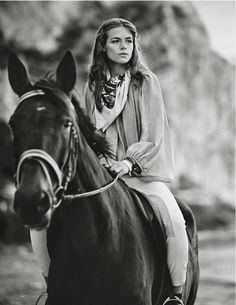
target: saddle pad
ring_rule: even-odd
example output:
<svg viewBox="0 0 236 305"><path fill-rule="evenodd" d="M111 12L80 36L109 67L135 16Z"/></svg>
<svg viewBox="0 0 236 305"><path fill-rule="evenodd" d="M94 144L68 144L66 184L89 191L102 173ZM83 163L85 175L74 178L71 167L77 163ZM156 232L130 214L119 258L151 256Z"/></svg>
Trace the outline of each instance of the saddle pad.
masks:
<svg viewBox="0 0 236 305"><path fill-rule="evenodd" d="M163 236L166 241L166 235L164 227L160 213L158 207L158 205L152 202L144 193L140 192L135 189L130 188L130 191L133 197L136 197L136 200L139 208L144 218L152 225L154 233L161 228ZM175 199L182 213L186 223L186 229L188 237L191 243L196 233L196 225L195 221L194 216L189 206L175 197Z"/></svg>
<svg viewBox="0 0 236 305"><path fill-rule="evenodd" d="M158 226L157 230L162 232L163 236L166 237L165 232L160 213L156 204L153 204L151 200L143 193L138 191L135 189L130 188L131 195L132 195L137 203L138 207L146 221L152 225Z"/></svg>

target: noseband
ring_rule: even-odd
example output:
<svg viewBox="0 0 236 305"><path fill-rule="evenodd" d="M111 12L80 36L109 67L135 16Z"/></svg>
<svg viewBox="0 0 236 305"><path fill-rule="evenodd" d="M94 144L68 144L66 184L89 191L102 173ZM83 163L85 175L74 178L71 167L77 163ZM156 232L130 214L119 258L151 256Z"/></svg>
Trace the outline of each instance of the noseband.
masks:
<svg viewBox="0 0 236 305"><path fill-rule="evenodd" d="M49 154L42 150L38 149L33 149L29 150L25 150L20 157L19 162L17 166L16 173L16 187L19 188L20 180L20 175L22 166L25 160L33 160L38 163L41 167L47 180L52 198L52 204L53 208L56 208L61 202L61 198L59 201L57 197L57 196L60 190L65 190L65 189L62 185L62 173L60 169L55 161ZM57 188L54 192L53 188L53 185L50 174L49 175L48 169L45 163L52 169L57 179Z"/></svg>
<svg viewBox="0 0 236 305"><path fill-rule="evenodd" d="M16 187L19 188L21 172L22 164L27 160L33 160L38 163L41 167L46 178L50 189L52 201L51 206L53 208L57 208L63 200L69 203L73 200L80 198L87 197L99 194L109 189L118 179L118 174L112 182L98 189L92 191L70 195L66 195L65 192L70 181L73 175L72 172L72 165L70 162L71 157L75 156L76 152L76 145L78 138L77 133L74 127L72 122L70 122L70 136L68 146L66 153L66 157L63 164L61 170L57 163L48 153L43 150L39 149L32 149L24 151L20 157L19 160L16 171ZM46 92L42 90L33 90L21 96L18 102L18 107L21 102L34 96L39 96L46 95ZM51 177L48 170L48 166L52 170L56 177L57 181L57 186L55 190L53 189L53 185ZM64 180L63 178L63 173L64 169L67 169L67 174ZM61 191L60 198L58 198L58 195Z"/></svg>

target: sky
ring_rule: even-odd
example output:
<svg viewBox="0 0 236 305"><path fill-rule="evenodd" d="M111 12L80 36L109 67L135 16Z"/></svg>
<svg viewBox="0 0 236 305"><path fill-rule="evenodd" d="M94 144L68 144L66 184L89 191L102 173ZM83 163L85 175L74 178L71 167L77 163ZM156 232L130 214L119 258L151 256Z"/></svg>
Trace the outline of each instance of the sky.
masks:
<svg viewBox="0 0 236 305"><path fill-rule="evenodd" d="M232 63L236 64L236 51L235 38L236 34L235 25L235 1L228 1L191 1L196 8L201 18L207 29L209 35L211 47Z"/></svg>

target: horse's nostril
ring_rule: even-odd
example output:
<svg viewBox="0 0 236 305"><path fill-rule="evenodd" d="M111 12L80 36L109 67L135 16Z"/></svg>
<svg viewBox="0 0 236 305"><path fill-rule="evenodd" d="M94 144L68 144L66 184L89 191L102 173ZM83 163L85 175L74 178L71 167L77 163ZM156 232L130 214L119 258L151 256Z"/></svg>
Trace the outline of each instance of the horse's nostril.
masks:
<svg viewBox="0 0 236 305"><path fill-rule="evenodd" d="M15 194L14 207L14 209L17 214L32 215L38 215L37 217L44 214L49 210L50 206L50 195L43 191L37 192L34 193L29 196L29 192L24 192L17 190Z"/></svg>
<svg viewBox="0 0 236 305"><path fill-rule="evenodd" d="M37 210L40 214L44 214L49 210L50 206L50 199L46 192L41 192L39 198L39 200L37 206Z"/></svg>

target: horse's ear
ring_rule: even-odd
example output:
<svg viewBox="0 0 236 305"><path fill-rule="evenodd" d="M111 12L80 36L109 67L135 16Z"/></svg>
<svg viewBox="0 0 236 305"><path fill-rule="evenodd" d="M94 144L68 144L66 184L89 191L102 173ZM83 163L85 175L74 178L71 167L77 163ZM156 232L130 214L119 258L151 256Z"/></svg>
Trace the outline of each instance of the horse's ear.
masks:
<svg viewBox="0 0 236 305"><path fill-rule="evenodd" d="M9 82L12 88L16 94L21 95L25 92L26 88L31 85L28 76L26 69L24 65L16 55L15 53L11 53L8 60L8 74Z"/></svg>
<svg viewBox="0 0 236 305"><path fill-rule="evenodd" d="M75 86L77 74L76 71L76 64L73 56L71 52L67 51L58 66L56 71L57 81L61 87L62 90L67 94L71 92Z"/></svg>

